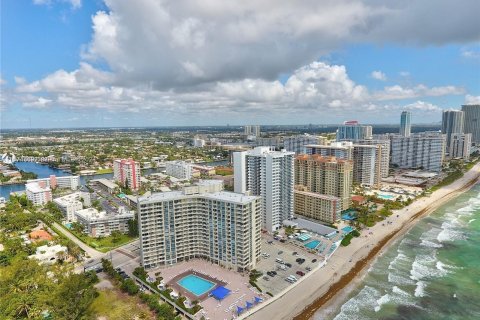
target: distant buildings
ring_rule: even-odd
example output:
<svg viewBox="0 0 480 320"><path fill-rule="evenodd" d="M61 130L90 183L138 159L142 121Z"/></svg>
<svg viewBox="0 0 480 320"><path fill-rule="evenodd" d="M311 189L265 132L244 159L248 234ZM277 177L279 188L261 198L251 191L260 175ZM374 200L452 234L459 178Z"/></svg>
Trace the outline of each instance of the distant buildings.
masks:
<svg viewBox="0 0 480 320"><path fill-rule="evenodd" d="M393 136L391 142L391 163L401 168L420 168L427 171L437 172L441 171L445 153L445 146L446 140L444 135L438 132L424 132L422 133L413 134L408 137L400 136Z"/></svg>
<svg viewBox="0 0 480 320"><path fill-rule="evenodd" d="M128 232L128 221L134 219L135 215L133 211L129 211L124 207L120 207L118 213L107 213L104 211L99 212L96 208L89 208L75 211L75 215L77 222L83 225L85 233L92 237L102 237L110 235L114 231L118 231L124 233Z"/></svg>
<svg viewBox="0 0 480 320"><path fill-rule="evenodd" d="M336 135L336 141L349 140L354 140L371 139L372 135L372 126L361 125L356 121L345 121L344 124L339 126Z"/></svg>
<svg viewBox="0 0 480 320"><path fill-rule="evenodd" d="M170 161L166 162L166 174L173 177L178 178L176 179L188 180L192 179L192 175L193 171L192 164L187 162L178 160L179 161Z"/></svg>
<svg viewBox="0 0 480 320"><path fill-rule="evenodd" d="M5 153L0 156L0 161L6 164L14 164L12 163L16 162L16 156L12 153Z"/></svg>
<svg viewBox="0 0 480 320"><path fill-rule="evenodd" d="M317 154L326 157L334 157L338 159L349 160L353 161L353 181L365 186L379 186L382 177L388 176L390 141L364 140L359 140L354 143L350 141L334 142L327 146L309 145L306 146L306 154L311 155Z"/></svg>
<svg viewBox="0 0 480 320"><path fill-rule="evenodd" d="M113 163L114 179L119 182L119 184L132 190L138 190L140 187L140 179L141 175L140 170L140 164L132 159L116 159Z"/></svg>
<svg viewBox="0 0 480 320"><path fill-rule="evenodd" d="M260 137L260 126L258 125L245 125L244 128L244 134L247 136L251 136Z"/></svg>
<svg viewBox="0 0 480 320"><path fill-rule="evenodd" d="M181 191L176 191L156 193L146 197L140 197L138 207L142 265L147 269L174 264L194 258L204 258L211 262L240 271L253 270L259 258L261 247L261 232L262 214L260 197L222 191L223 187L222 181L212 180L200 182L197 186L186 187Z"/></svg>
<svg viewBox="0 0 480 320"><path fill-rule="evenodd" d="M411 134L411 112L407 111L403 111L401 114L400 127L400 133L399 131L400 136L407 137L409 137Z"/></svg>
<svg viewBox="0 0 480 320"><path fill-rule="evenodd" d="M325 157L318 155L300 155L295 158L295 186L303 186L295 191L295 201L299 199L297 190L310 192L318 194L336 197L338 200L331 198L332 197L322 199L323 201L338 202L338 205L332 205L322 207L311 207L311 210L320 210L320 212L314 212L306 213L305 216L313 217L317 215L328 216L324 221L331 222L339 219L338 210L347 210L350 206L353 177L353 162L349 160L338 159L333 157ZM333 208L338 211L329 211Z"/></svg>
<svg viewBox="0 0 480 320"><path fill-rule="evenodd" d="M38 182L31 182L26 184L26 191L27 199L31 201L34 205L43 205L52 200L52 193L50 187L48 187L45 181L40 181Z"/></svg>
<svg viewBox="0 0 480 320"><path fill-rule="evenodd" d="M27 180L27 183L34 183L43 182L47 185L46 186L52 189L61 188L76 190L78 189L80 185L80 181L79 176L64 176L58 177L54 175L50 175L50 177L48 178L43 178L37 179Z"/></svg>
<svg viewBox="0 0 480 320"><path fill-rule="evenodd" d="M451 135L450 146L448 150L450 158L461 158L467 160L470 158L472 141L471 143L472 133L453 133Z"/></svg>
<svg viewBox="0 0 480 320"><path fill-rule="evenodd" d="M262 203L263 225L266 230L272 232L281 228L283 221L292 217L294 208L294 153L285 151L275 151L268 147L256 147L255 149L243 152L236 152L233 154L234 166L234 188L235 192L242 193L248 192L253 195L257 195L262 197Z"/></svg>
<svg viewBox="0 0 480 320"><path fill-rule="evenodd" d="M87 192L76 192L71 194L61 197L54 199L53 201L62 212L64 214L66 222L75 222L76 220L75 211L82 210L84 205L87 207L91 205L90 198L90 194Z"/></svg>
<svg viewBox="0 0 480 320"><path fill-rule="evenodd" d="M447 110L442 112L442 125L441 132L446 135L446 149L449 154L451 144L451 140L452 134L464 133L464 112L459 110Z"/></svg>
<svg viewBox="0 0 480 320"><path fill-rule="evenodd" d="M327 142L325 137L315 136L306 134L304 135L300 135L285 137L284 140L284 149L291 152L295 152L295 154L306 154L305 147L307 145L323 145Z"/></svg>
<svg viewBox="0 0 480 320"><path fill-rule="evenodd" d="M464 133L472 133L472 142L475 146L480 145L480 104L472 105L462 105L462 109L461 109L464 113Z"/></svg>

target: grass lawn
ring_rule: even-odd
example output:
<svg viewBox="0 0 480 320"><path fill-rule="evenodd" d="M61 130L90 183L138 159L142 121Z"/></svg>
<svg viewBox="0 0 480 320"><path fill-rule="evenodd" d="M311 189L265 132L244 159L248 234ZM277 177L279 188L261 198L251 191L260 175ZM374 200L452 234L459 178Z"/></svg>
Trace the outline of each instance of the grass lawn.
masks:
<svg viewBox="0 0 480 320"><path fill-rule="evenodd" d="M99 291L99 295L94 301L90 307L90 310L94 316L94 319L118 320L131 319L141 319L152 320L156 319L155 315L150 311L147 305L143 304L137 296L130 296L116 289L109 289L105 290Z"/></svg>
<svg viewBox="0 0 480 320"><path fill-rule="evenodd" d="M136 237L132 237L127 234L121 234L115 237L111 236L99 238L93 238L85 234L81 233L74 230L66 230L70 231L74 235L80 240L89 246L97 250L102 252L106 252L110 250L123 245L136 239Z"/></svg>
<svg viewBox="0 0 480 320"><path fill-rule="evenodd" d="M233 168L223 167L217 167L215 170L217 175L225 176L234 174L233 173Z"/></svg>
<svg viewBox="0 0 480 320"><path fill-rule="evenodd" d="M100 169L96 171L96 174L102 174L113 173L113 169Z"/></svg>

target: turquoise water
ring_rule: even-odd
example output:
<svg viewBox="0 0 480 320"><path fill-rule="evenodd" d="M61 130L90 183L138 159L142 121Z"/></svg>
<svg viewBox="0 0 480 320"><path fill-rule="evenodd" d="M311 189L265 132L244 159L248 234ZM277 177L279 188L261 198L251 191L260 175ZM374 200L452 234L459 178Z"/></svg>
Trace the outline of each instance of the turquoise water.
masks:
<svg viewBox="0 0 480 320"><path fill-rule="evenodd" d="M305 248L306 247L310 249L315 249L320 243L321 242L317 240L313 240L305 244Z"/></svg>
<svg viewBox="0 0 480 320"><path fill-rule="evenodd" d="M421 220L404 236L396 241L373 265L358 287L350 293L347 301L336 310L326 310L317 312L313 318L317 320L332 319L339 320L366 319L458 320L480 319L480 184L468 191Z"/></svg>
<svg viewBox="0 0 480 320"><path fill-rule="evenodd" d="M393 199L394 197L393 195L383 194L378 194L377 197L382 199L389 200Z"/></svg>
<svg viewBox="0 0 480 320"><path fill-rule="evenodd" d="M215 284L200 277L192 274L183 278L177 282L179 285L187 290L197 296L199 296L207 292L212 289L215 285Z"/></svg>

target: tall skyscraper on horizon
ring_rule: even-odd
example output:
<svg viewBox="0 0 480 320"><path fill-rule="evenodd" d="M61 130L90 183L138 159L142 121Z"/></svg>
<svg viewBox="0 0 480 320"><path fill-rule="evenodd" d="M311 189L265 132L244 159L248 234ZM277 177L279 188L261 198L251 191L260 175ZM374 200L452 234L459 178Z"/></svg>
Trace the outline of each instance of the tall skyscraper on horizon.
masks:
<svg viewBox="0 0 480 320"><path fill-rule="evenodd" d="M244 128L244 134L248 136L248 135L252 135L258 137L260 137L260 126L258 125L245 125Z"/></svg>
<svg viewBox="0 0 480 320"><path fill-rule="evenodd" d="M446 149L449 153L450 151L451 142L452 138L452 134L460 134L464 132L464 112L459 110L445 110L442 114L442 125L441 132L446 135Z"/></svg>
<svg viewBox="0 0 480 320"><path fill-rule="evenodd" d="M461 109L464 113L464 133L472 133L472 143L476 145L480 145L480 104L472 104L470 105L462 105L462 109Z"/></svg>
<svg viewBox="0 0 480 320"><path fill-rule="evenodd" d="M281 228L283 220L289 219L293 216L294 194L294 152L280 151L275 151L268 147L257 147L252 150L241 152L234 152L233 156L234 164L234 191L238 193L244 193L248 192L252 195L261 196L262 200L263 226L268 232L273 232Z"/></svg>
<svg viewBox="0 0 480 320"><path fill-rule="evenodd" d="M401 113L400 128L400 135L405 137L409 137L411 133L411 112L409 111L404 111Z"/></svg>

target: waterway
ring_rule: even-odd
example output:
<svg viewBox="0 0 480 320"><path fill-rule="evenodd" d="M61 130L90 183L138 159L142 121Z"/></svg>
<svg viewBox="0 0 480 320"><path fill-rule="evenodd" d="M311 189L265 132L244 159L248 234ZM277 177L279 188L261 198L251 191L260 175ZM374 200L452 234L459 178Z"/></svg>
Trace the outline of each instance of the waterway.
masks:
<svg viewBox="0 0 480 320"><path fill-rule="evenodd" d="M53 168L43 164L32 162L16 162L15 165L18 169L27 172L32 172L38 175L38 178L47 178L51 175L60 176L67 176L71 175L71 174L59 169ZM11 192L16 192L25 190L25 184L15 184L13 185L4 185L0 186L0 197L5 197L7 200L9 197ZM102 174L85 176L80 176L80 181L81 185L85 185L89 181L93 179L97 179L104 178L109 179L113 177L113 173ZM158 171L158 169L147 169L142 171L142 175L147 175Z"/></svg>

